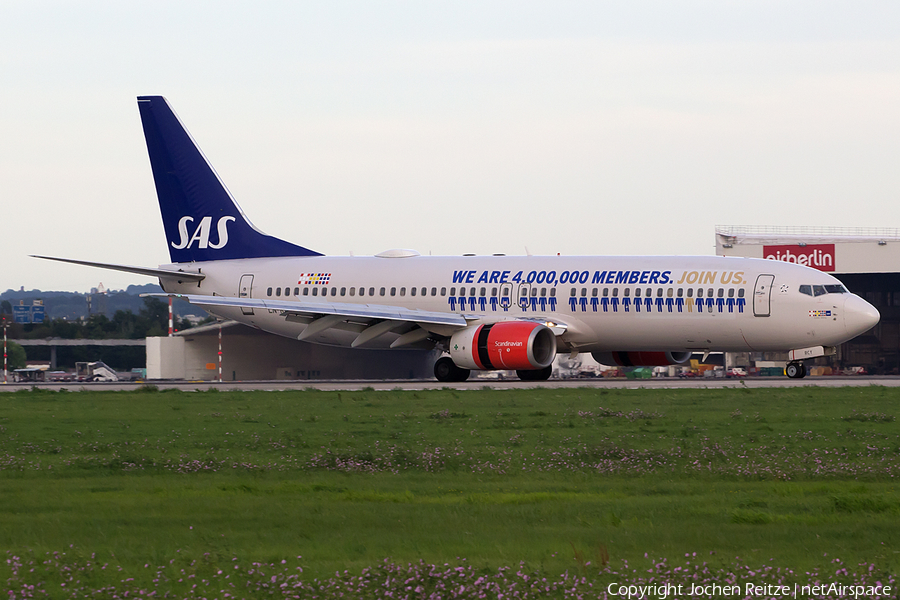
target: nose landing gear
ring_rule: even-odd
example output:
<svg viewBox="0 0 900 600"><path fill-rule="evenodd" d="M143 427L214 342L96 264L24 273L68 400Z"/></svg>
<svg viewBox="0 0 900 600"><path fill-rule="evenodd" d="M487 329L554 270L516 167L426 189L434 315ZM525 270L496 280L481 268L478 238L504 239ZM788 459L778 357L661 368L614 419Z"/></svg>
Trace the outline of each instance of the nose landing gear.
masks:
<svg viewBox="0 0 900 600"><path fill-rule="evenodd" d="M785 368L785 373L789 378L794 379L798 379L803 378L807 375L807 370L804 363L797 361L791 361Z"/></svg>

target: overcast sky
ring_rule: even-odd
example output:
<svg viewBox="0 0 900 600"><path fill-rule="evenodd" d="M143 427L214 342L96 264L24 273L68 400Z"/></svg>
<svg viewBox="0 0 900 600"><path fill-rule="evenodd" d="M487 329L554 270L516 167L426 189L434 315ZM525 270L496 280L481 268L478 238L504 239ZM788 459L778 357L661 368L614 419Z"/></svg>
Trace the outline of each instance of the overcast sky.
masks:
<svg viewBox="0 0 900 600"><path fill-rule="evenodd" d="M3 253L0 288L86 291L100 282L112 289L153 279L27 258L30 253L155 267L169 261L135 97L164 94L256 227L328 255L372 254L398 246L435 254L590 254L713 254L715 224L900 227L900 3L895 1L523 2L190 2L6 0L0 4L0 182Z"/></svg>

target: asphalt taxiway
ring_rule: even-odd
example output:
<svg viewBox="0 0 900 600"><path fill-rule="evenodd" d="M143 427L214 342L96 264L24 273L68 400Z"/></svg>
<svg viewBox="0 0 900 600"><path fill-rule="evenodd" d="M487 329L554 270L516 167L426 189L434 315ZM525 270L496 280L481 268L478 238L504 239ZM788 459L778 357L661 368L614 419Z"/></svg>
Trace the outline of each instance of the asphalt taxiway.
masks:
<svg viewBox="0 0 900 600"><path fill-rule="evenodd" d="M223 391L271 391L312 389L326 391L357 391L365 389L384 390L408 390L412 391L449 388L459 390L488 388L499 390L545 388L652 389L714 389L737 388L848 387L883 386L888 387L900 387L900 376L859 376L843 377L831 376L790 379L783 377L711 378L680 379L676 378L627 379L613 378L551 380L542 382L511 380L475 379L460 383L443 383L433 380L287 380L219 382L215 381L151 381L145 383L161 389L176 389L184 391L202 391L214 388ZM0 383L0 391L13 392L33 388L53 390L129 391L142 387L143 382L61 382L57 383Z"/></svg>

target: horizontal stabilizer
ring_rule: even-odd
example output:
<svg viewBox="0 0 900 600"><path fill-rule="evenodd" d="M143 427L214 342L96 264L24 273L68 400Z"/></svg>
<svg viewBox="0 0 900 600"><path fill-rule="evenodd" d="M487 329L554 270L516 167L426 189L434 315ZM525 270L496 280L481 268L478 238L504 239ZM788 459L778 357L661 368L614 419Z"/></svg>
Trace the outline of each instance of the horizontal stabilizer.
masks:
<svg viewBox="0 0 900 600"><path fill-rule="evenodd" d="M177 280L182 281L201 281L206 277L204 274L197 272L176 271L170 270L104 263L61 258L36 255L30 255L31 257L62 262L105 269L138 274L147 276Z"/></svg>

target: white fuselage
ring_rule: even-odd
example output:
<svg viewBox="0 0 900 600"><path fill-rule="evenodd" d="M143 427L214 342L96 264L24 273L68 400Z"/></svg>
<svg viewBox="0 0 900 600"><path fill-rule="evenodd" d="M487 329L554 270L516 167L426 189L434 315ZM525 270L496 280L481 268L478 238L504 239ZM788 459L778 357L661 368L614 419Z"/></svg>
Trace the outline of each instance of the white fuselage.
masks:
<svg viewBox="0 0 900 600"><path fill-rule="evenodd" d="M213 261L163 266L201 272L207 276L201 283L162 282L167 292L235 297L246 297L265 300L365 304L461 314L473 324L524 319L563 323L567 330L557 340L561 351L780 351L815 346L833 346L857 336L877 323L879 313L864 300L846 291L836 278L811 268L769 260L717 257L595 257L523 256L447 257L410 256L394 258L368 257L298 257ZM219 307L212 309L218 316L243 322L272 333L297 338L311 319L286 319L284 311ZM348 346L366 326L351 321L313 335L308 342ZM386 347L397 335L386 335L373 340L369 347Z"/></svg>

